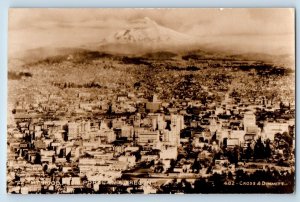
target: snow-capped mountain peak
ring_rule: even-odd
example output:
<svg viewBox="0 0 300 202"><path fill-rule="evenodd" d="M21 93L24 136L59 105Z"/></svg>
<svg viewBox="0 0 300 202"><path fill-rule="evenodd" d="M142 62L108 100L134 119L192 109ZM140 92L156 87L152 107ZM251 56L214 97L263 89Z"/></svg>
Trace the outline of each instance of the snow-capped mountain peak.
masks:
<svg viewBox="0 0 300 202"><path fill-rule="evenodd" d="M178 45L188 43L193 39L189 36L166 27L160 25L154 21L147 17L139 19L133 21L124 29L117 31L110 36L104 41L111 43L133 44L137 44L145 46L149 45L153 46L170 44L174 45Z"/></svg>

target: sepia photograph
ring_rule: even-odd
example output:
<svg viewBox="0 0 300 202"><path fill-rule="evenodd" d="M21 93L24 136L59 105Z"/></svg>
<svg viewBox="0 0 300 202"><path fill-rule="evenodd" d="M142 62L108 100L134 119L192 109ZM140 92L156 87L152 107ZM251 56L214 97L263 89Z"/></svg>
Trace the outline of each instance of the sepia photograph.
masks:
<svg viewBox="0 0 300 202"><path fill-rule="evenodd" d="M295 192L295 14L294 8L110 8L78 9L66 8L10 8L8 18L8 71L6 191L10 194L212 194L225 193L248 194L259 193L290 194Z"/></svg>

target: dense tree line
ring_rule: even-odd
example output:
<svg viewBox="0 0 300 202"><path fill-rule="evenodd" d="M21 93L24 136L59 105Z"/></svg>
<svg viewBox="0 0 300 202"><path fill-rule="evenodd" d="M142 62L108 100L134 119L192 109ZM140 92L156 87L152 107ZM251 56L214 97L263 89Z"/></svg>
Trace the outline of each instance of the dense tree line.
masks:
<svg viewBox="0 0 300 202"><path fill-rule="evenodd" d="M13 80L19 80L23 78L24 77L31 77L33 76L32 73L28 72L15 72L9 71L8 74L8 79Z"/></svg>
<svg viewBox="0 0 300 202"><path fill-rule="evenodd" d="M64 82L60 83L58 82L54 82L53 85L57 87L65 89L63 88L102 88L102 86L97 82L91 81L93 82L90 82L82 84L77 84L70 82Z"/></svg>

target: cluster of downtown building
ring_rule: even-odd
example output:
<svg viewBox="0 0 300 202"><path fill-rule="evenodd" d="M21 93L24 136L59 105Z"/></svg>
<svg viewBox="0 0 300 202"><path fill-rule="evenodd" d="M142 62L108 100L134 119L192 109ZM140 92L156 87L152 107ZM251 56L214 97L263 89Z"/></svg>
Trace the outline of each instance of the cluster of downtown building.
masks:
<svg viewBox="0 0 300 202"><path fill-rule="evenodd" d="M14 123L8 126L7 192L12 193L136 193L157 193L163 185L174 179L189 179L192 184L199 177L208 178L215 173L230 173L234 176L236 171L241 169L247 172L253 172L258 169L265 169L265 165L278 168L276 158L282 158L287 161L293 159L294 139L291 151L287 149L284 140L276 140L276 134L294 134L294 104L272 103L263 96L254 100L248 99L242 99L238 102L228 92L221 103L214 102L203 105L200 101L187 99L183 100L172 99L168 101L162 100L155 94L151 100L145 99L144 93L133 93L120 90L117 94L95 96L90 92L78 92L72 99L71 104L65 101L66 97L59 93L53 93L41 94L35 98L35 103L20 101L15 105L13 111ZM270 143L272 150L268 156L254 156L253 152L257 141L265 145ZM272 116L258 123L257 114L262 110ZM229 150L232 154L238 149L236 160L228 155ZM293 172L293 165L283 168L285 172ZM247 168L245 161L250 162L257 167ZM46 116L42 112L46 109L53 112ZM96 108L99 116L90 116ZM245 157L246 151L251 147L252 153ZM59 114L64 110L69 112L64 117ZM267 160L256 162L256 158ZM58 120L52 119L59 116ZM64 102L68 106L62 106Z"/></svg>

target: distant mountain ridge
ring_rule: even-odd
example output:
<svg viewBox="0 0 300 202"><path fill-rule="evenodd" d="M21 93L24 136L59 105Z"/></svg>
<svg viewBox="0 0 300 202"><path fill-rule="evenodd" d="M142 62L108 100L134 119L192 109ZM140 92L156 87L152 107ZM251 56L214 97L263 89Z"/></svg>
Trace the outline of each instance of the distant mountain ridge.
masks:
<svg viewBox="0 0 300 202"><path fill-rule="evenodd" d="M231 57L236 59L249 60L257 60L274 63L281 65L288 66L293 69L294 65L289 55L274 55L263 53L249 52L239 53L239 51L221 50L223 49L209 45L211 44L200 43L201 38L196 38L192 36L178 32L167 27L160 25L150 18L145 17L140 19L132 20L126 27L114 32L98 43L90 44L85 44L79 47L40 47L35 49L31 49L17 54L13 57L11 57L9 62L15 61L13 63L19 66L19 64L31 64L40 61L50 61L52 62L72 59L72 61L91 60L107 57L138 56L144 58L161 60L168 59L178 56L182 56L199 59L199 58L206 59L226 58Z"/></svg>

